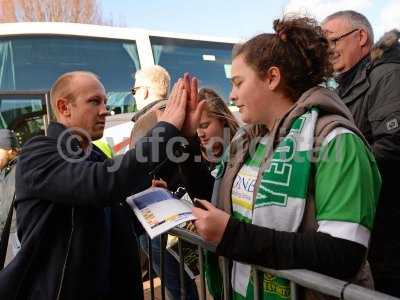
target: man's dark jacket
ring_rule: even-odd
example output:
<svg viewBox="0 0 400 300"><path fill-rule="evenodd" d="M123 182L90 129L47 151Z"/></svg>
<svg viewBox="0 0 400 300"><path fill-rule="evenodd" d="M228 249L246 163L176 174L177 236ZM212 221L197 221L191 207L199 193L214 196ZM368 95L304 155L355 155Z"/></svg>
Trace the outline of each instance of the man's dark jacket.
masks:
<svg viewBox="0 0 400 300"><path fill-rule="evenodd" d="M16 172L16 204L18 232L22 247L15 259L0 274L0 299L38 299L42 300L69 299L142 299L143 294L135 232L135 228L140 228L130 209L125 207L125 197L149 187L151 179L148 173L161 161L166 158L166 140L179 135L179 131L173 126L162 121L149 132L149 136L156 134L163 142L159 143L159 153L151 153L152 144L144 137L141 149L141 158L147 158L150 162L144 163L139 161L139 150L130 150L118 160L107 160L94 148L88 157L79 162L83 154L76 139L70 139L70 134L64 134L65 127L55 122L49 126L48 136L35 137L26 143L20 156Z"/></svg>
<svg viewBox="0 0 400 300"><path fill-rule="evenodd" d="M347 74L342 86L339 85L339 94L351 111L357 125L371 145L379 166L382 177L382 187L374 227L371 238L370 259L374 276L379 282L379 277L387 276L400 282L400 235L399 231L400 211L400 202L398 198L399 182L397 174L400 169L400 56L399 31L393 31L386 34L374 47L369 56L360 62ZM351 76L350 81L347 77Z"/></svg>

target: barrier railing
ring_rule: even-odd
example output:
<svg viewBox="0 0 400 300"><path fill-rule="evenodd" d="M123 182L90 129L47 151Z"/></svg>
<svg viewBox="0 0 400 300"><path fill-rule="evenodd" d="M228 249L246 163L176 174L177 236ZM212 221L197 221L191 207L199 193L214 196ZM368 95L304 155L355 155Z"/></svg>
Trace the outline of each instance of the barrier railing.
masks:
<svg viewBox="0 0 400 300"><path fill-rule="evenodd" d="M298 300L297 286L301 286L321 293L327 295L346 300L382 300L380 299L391 300L400 299L395 297L372 290L347 282L321 274L307 270L300 269L286 270L275 270L266 268L259 266L252 266L257 271L253 272L254 292L254 299L257 300L261 299L260 290L260 272L266 272L290 280L291 284L291 300ZM204 271L204 263L203 250L207 250L215 252L215 247L207 243L198 235L190 231L179 228L173 228L168 233L179 237L178 245L180 260L180 275L181 299L185 299L186 293L183 275L184 274L183 257L181 239L198 246L200 281L200 299L204 300L207 299L205 278ZM222 267L224 300L231 299L232 292L230 282L230 275L229 260L224 257ZM163 266L164 256L164 250L162 250L160 260L161 296L163 300L166 299L165 292L164 276L163 271L166 266ZM164 249L163 244L165 245L166 236L164 235L161 249ZM154 290L151 290L151 299L154 300ZM149 251L149 259L151 263L151 251ZM151 243L149 239L149 249L151 249ZM154 285L151 282L151 288L154 289ZM150 278L152 282L152 275Z"/></svg>

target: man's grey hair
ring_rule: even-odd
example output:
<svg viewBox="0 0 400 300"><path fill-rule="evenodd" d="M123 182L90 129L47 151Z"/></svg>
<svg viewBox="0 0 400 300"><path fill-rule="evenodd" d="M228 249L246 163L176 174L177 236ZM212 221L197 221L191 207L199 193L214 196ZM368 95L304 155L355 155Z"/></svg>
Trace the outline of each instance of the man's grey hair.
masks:
<svg viewBox="0 0 400 300"><path fill-rule="evenodd" d="M322 24L324 24L331 20L340 18L345 20L351 25L352 29L361 28L362 28L367 31L369 44L372 46L374 42L374 36L372 27L370 23L366 17L362 14L352 10L346 10L342 11L339 11L332 14L325 18L322 22Z"/></svg>
<svg viewBox="0 0 400 300"><path fill-rule="evenodd" d="M154 92L156 94L162 98L167 98L170 82L170 76L166 69L158 65L154 65L137 71L135 75L135 80L138 80L145 84L149 88L151 88Z"/></svg>

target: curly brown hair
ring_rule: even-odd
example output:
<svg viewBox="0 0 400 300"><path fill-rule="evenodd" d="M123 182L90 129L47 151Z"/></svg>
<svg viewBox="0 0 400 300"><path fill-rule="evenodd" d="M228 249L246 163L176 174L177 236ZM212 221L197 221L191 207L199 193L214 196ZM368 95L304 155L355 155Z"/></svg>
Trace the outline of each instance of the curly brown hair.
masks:
<svg viewBox="0 0 400 300"><path fill-rule="evenodd" d="M274 34L261 34L254 37L243 44L235 45L233 53L233 58L243 54L245 62L251 66L257 73L260 78L264 78L268 70L271 66L275 66L279 68L283 81L283 88L285 95L296 101L302 93L311 88L322 83L328 78L332 76L333 69L329 61L329 49L328 42L316 20L308 17L286 17L273 21L273 27L276 33Z"/></svg>

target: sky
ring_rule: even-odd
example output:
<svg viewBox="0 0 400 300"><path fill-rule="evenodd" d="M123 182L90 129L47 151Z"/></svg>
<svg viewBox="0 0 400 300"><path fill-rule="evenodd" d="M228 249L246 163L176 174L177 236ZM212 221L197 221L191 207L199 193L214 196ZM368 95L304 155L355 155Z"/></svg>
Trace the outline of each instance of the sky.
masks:
<svg viewBox="0 0 400 300"><path fill-rule="evenodd" d="M351 9L362 13L368 18L372 25L377 40L385 32L394 28L400 29L400 0L373 1L369 0L276 0L269 1L265 0L161 0L101 0L103 15L112 18L115 24L124 26L179 33L187 33L236 38L244 40L262 32L272 32L272 24L273 20L280 17L285 13L300 13L315 17L319 21L335 11Z"/></svg>

